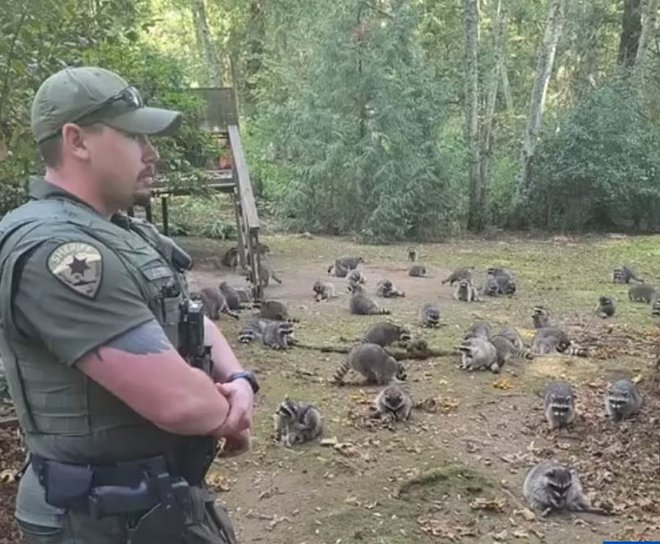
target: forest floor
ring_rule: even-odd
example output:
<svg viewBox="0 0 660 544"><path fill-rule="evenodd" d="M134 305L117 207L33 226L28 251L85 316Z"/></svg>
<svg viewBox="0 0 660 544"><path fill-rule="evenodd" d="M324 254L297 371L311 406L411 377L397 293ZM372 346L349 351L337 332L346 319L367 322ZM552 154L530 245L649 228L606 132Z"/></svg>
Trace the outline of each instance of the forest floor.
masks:
<svg viewBox="0 0 660 544"><path fill-rule="evenodd" d="M370 418L370 404L379 388L359 385L333 386L330 378L346 355L296 348L284 353L237 342L237 331L252 311L244 311L240 323L224 316L218 323L245 367L256 370L263 388L257 398L252 451L214 465L208 479L229 509L241 543L298 544L391 544L445 542L600 543L605 540L660 540L660 370L654 370L660 331L647 305L628 302L627 287L609 283L611 268L627 262L650 282L660 282L660 237L613 236L545 239L507 236L492 240L467 240L422 245L420 261L427 265L430 278L409 278L405 245L367 246L336 238L271 235L264 240L271 248L270 262L284 283L268 286L266 296L287 303L291 315L301 320L295 325L297 341L307 345L350 347L369 326L384 317L350 315L345 279L327 277L327 268L338 255L363 255L368 290L373 294L377 280L387 277L406 293L405 299L374 299L392 312L391 320L408 324L434 348L451 350L474 319L485 319L497 326L514 325L528 342L532 337L530 310L538 303L549 308L555 321L565 326L577 343L591 347L590 357L544 356L531 362L513 361L498 376L489 372L467 373L456 368L457 357L407 361L410 394L426 408L414 410L411 422L386 428ZM550 457L576 467L586 491L595 503L614 509L615 516L565 514L542 519L526 509L521 490L526 471L535 463ZM514 270L519 290L513 298L487 298L480 304L453 301L451 288L439 282L454 268L473 264L481 274L493 264ZM272 414L285 395L317 405L324 414L326 447L318 441L293 448L283 448L274 442ZM576 391L579 414L572 428L550 432L544 422L541 393L552 379L567 379ZM636 380L647 401L638 418L616 426L605 419L602 398L608 383L622 377ZM196 256L198 265L190 277L192 287L216 285L222 279L241 286L246 280L214 264L231 243L183 238L180 242ZM5 430L0 436L1 469L16 469L22 459L15 431ZM17 542L10 531L15 484L3 482L0 472L0 502L5 542ZM422 302L438 301L444 326L434 330L419 329L417 316ZM330 279L340 295L330 302L314 303L311 287L315 279ZM594 310L599 295L610 295L618 302L615 318L605 321L595 317Z"/></svg>

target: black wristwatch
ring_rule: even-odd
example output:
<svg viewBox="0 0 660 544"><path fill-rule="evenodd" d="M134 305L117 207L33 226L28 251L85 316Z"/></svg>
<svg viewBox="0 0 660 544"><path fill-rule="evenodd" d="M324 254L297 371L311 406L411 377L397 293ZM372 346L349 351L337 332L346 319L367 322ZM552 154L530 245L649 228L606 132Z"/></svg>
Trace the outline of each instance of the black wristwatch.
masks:
<svg viewBox="0 0 660 544"><path fill-rule="evenodd" d="M252 372L244 371L242 372L237 372L232 374L228 377L227 382L231 382L240 379L245 379L250 385L252 389L254 394L255 394L261 389L258 383L255 374Z"/></svg>

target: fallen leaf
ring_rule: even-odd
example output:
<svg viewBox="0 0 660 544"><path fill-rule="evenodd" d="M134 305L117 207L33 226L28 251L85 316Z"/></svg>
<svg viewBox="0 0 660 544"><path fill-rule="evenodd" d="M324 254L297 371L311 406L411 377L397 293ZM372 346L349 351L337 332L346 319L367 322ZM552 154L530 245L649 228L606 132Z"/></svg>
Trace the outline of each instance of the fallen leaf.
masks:
<svg viewBox="0 0 660 544"><path fill-rule="evenodd" d="M506 506L506 499L502 498L498 499L492 498L478 497L472 501L469 505L472 509L486 510L500 513L504 511L504 507Z"/></svg>
<svg viewBox="0 0 660 544"><path fill-rule="evenodd" d="M507 377L503 377L493 382L493 387L498 389L505 390L513 389L515 387Z"/></svg>

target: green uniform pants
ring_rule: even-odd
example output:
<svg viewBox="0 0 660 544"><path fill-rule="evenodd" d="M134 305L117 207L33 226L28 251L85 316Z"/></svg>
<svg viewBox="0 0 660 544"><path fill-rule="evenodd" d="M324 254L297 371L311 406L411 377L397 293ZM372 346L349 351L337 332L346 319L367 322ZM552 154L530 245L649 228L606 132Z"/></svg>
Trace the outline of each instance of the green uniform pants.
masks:
<svg viewBox="0 0 660 544"><path fill-rule="evenodd" d="M113 516L99 519L77 512L69 511L64 516L62 527L49 527L33 525L17 520L27 544L126 544L126 516ZM186 525L180 539L180 544L237 544L237 540L226 509L215 503L213 494L199 488L191 488L192 506L190 512L186 512ZM160 544L154 540L153 544Z"/></svg>

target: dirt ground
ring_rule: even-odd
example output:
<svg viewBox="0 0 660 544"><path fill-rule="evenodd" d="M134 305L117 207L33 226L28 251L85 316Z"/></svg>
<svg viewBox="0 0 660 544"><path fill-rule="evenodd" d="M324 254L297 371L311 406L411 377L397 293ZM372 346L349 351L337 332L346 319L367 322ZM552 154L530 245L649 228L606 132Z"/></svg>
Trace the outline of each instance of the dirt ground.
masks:
<svg viewBox="0 0 660 544"><path fill-rule="evenodd" d="M527 341L531 339L531 308L538 303L547 306L556 322L566 326L577 342L590 347L591 357L545 356L531 362L513 361L498 376L489 372L467 373L456 368L456 356L406 362L410 394L426 408L414 410L411 422L387 428L370 419L370 404L379 388L359 385L333 386L329 380L346 355L296 348L285 353L237 343L237 332L252 312L244 311L239 323L226 316L217 322L245 366L257 372L263 387L257 401L252 450L241 457L215 464L209 478L232 515L241 543L264 542L271 544L392 544L442 542L490 543L494 542L599 543L605 540L660 540L660 389L654 369L659 331L647 305L628 302L627 287L609 283L610 268L628 262L650 281L660 279L660 237L624 237L473 240L421 246L420 261L427 265L430 278L408 278L405 246L360 246L345 239L272 236L265 238L271 249L270 262L284 283L267 287L267 296L286 303L296 322L296 338L305 345L350 347L368 326L384 317L350 315L345 279L332 278L340 297L327 303L315 303L310 288L316 279L330 279L325 271L336 256L351 254L363 256L368 289L373 295L377 280L387 277L406 293L405 299L374 299L392 312L390 319L409 325L435 349L452 349L473 320L486 319L496 326L514 325ZM540 459L554 458L575 467L590 498L616 515L556 515L544 520L530 514L523 503L522 483L528 469ZM493 264L515 270L519 290L513 298L488 298L480 304L454 302L451 288L440 283L452 268L473 264L481 272ZM317 405L325 416L324 436L336 445L322 446L319 441L289 449L273 441L272 414L285 395ZM549 432L543 418L541 393L549 380L567 379L576 389L579 415L571 429ZM608 383L622 377L637 380L646 400L642 414L618 426L605 420L602 397ZM246 280L215 265L228 243L181 239L198 260L190 279L192 287L215 285L222 279L241 286ZM418 314L422 302L438 301L444 326L433 331L418 328ZM607 322L595 317L593 309L600 294L613 296L618 304L616 316ZM0 484L4 526L9 525L14 484ZM8 454L9 432L0 443L4 468L14 469L22 458L16 451Z"/></svg>

